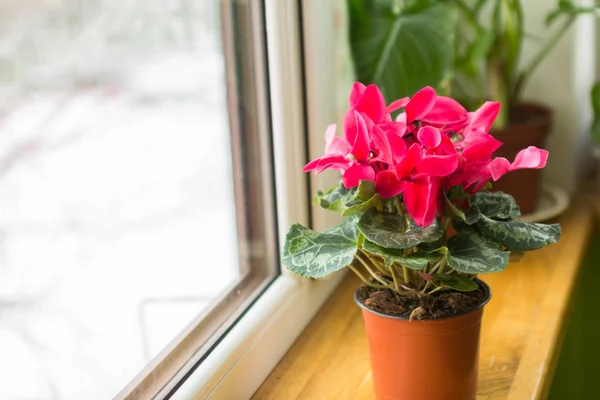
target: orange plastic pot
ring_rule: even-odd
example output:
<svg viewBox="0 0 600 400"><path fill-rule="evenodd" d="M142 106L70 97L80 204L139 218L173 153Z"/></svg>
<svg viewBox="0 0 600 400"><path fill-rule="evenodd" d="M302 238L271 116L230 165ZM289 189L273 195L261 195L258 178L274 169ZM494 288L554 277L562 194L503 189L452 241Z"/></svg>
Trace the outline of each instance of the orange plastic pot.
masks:
<svg viewBox="0 0 600 400"><path fill-rule="evenodd" d="M460 315L439 319L410 321L406 318L383 314L369 309L358 299L358 290L355 295L355 301L362 308L370 354L375 393L378 400L476 400L480 329L483 309L491 297L490 287L482 281L476 280L486 293L486 299L474 309Z"/></svg>

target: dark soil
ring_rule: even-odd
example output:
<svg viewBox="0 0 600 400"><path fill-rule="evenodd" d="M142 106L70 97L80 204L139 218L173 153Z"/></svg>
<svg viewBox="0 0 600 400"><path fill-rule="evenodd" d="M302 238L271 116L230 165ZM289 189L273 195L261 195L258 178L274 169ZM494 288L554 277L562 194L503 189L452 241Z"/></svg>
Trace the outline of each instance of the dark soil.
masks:
<svg viewBox="0 0 600 400"><path fill-rule="evenodd" d="M364 286L359 288L358 296L360 301L368 308L374 311L390 315L406 317L412 320L422 320L442 318L464 313L473 309L480 305L486 299L486 294L481 287L477 290L470 292L449 291L437 292L430 295L401 296L390 290L386 289L378 289Z"/></svg>

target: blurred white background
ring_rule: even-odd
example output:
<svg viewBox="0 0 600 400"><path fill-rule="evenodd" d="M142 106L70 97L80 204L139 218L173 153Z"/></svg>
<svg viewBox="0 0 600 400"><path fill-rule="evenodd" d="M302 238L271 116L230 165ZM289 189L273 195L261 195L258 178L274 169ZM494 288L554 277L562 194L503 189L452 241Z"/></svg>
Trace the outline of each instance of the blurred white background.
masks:
<svg viewBox="0 0 600 400"><path fill-rule="evenodd" d="M230 282L238 276L238 267L229 136L225 94L224 63L221 46L218 0L0 0L0 400L105 400L113 397L122 387Z"/></svg>

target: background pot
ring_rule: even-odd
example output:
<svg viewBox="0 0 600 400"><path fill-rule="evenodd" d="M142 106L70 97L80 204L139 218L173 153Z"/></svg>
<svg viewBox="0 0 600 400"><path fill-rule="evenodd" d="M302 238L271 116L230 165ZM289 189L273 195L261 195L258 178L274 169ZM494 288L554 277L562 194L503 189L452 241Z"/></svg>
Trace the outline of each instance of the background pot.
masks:
<svg viewBox="0 0 600 400"><path fill-rule="evenodd" d="M486 297L478 307L464 314L440 319L410 321L406 318L386 315L369 309L358 299L358 289L355 295L355 301L362 309L371 360L373 381L377 400L405 400L409 399L438 400L476 400L476 394L480 329L484 306L491 297L490 289L484 282L477 280L478 284L485 290Z"/></svg>
<svg viewBox="0 0 600 400"><path fill-rule="evenodd" d="M534 146L545 149L546 138L552 127L552 111L544 106L532 103L519 103L511 123L504 129L491 132L497 139L505 144L493 154L499 157L504 157L512 162L519 151L529 146ZM525 169L509 173L493 184L493 191L502 191L513 196L520 207L523 215L534 212L537 206L541 180L541 169Z"/></svg>

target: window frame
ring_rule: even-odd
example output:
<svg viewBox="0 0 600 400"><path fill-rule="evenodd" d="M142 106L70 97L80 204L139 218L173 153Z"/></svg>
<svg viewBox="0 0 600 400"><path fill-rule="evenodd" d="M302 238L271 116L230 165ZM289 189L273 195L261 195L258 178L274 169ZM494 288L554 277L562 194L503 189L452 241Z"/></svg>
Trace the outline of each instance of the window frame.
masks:
<svg viewBox="0 0 600 400"><path fill-rule="evenodd" d="M317 157L322 153L324 128L338 117L336 113L335 72L333 66L335 35L331 22L334 18L334 6L329 2L264 0L271 109L279 240L283 243L289 225L294 222L311 225L316 229L323 229L338 221L336 217L311 208L311 188L329 187L335 183L334 175L309 176L301 171L309 158ZM282 272L207 357L170 397L174 400L201 399L235 399L250 398L266 378L340 282L345 273L337 273L324 280L307 280L294 275L282 266Z"/></svg>
<svg viewBox="0 0 600 400"><path fill-rule="evenodd" d="M211 299L211 306L198 315L116 395L115 400L136 400L154 398L169 398L179 386L214 349L271 283L279 276L281 270L279 265L277 221L275 184L274 180L270 106L263 8L261 0L222 0L218 3L221 8L221 30L223 53L226 65L227 105L230 126L236 211L243 218L237 218L237 226L240 268L240 277L230 284L215 298Z"/></svg>

